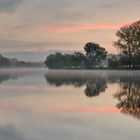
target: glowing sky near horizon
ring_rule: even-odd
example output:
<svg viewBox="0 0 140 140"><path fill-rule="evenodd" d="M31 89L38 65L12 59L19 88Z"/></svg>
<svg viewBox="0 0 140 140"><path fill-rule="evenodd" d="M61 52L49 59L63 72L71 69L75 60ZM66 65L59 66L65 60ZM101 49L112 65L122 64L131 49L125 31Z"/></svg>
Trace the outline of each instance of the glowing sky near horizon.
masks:
<svg viewBox="0 0 140 140"><path fill-rule="evenodd" d="M118 51L112 46L112 42L116 40L115 33L118 29L124 25L131 23L139 19L140 7L139 9L140 1L138 0L77 0L0 0L0 52L44 52L50 50L76 51L83 51L83 47L85 43L89 41L99 43L101 46L106 48L109 53L115 53Z"/></svg>

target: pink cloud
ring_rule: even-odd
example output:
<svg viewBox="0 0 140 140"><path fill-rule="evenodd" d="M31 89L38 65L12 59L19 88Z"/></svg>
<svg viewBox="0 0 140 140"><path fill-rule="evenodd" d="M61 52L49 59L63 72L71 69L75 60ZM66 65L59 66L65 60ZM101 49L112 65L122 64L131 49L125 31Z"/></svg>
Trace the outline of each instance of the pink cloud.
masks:
<svg viewBox="0 0 140 140"><path fill-rule="evenodd" d="M120 110L115 107L95 107L87 106L73 105L57 105L55 106L49 106L50 111L53 111L51 110L55 111L59 111L72 112L83 112L86 113L84 112L89 113L111 113L120 112Z"/></svg>
<svg viewBox="0 0 140 140"><path fill-rule="evenodd" d="M15 26L13 25L8 25L4 24L6 25L2 24L4 25L0 25L0 30L10 30L13 29L11 30L15 29Z"/></svg>
<svg viewBox="0 0 140 140"><path fill-rule="evenodd" d="M5 17L13 15L11 13L7 13L1 12L0 15L0 17Z"/></svg>
<svg viewBox="0 0 140 140"><path fill-rule="evenodd" d="M104 23L90 23L88 24L75 24L61 25L57 25L43 26L40 28L42 31L57 32L79 32L83 31L98 30L112 30L117 29L125 25L126 24L120 24Z"/></svg>

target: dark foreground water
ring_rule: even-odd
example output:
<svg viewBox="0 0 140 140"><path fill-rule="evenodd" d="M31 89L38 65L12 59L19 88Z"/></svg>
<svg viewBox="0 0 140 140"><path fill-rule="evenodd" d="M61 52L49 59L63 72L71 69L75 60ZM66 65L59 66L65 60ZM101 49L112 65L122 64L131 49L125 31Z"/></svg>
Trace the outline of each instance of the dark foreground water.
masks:
<svg viewBox="0 0 140 140"><path fill-rule="evenodd" d="M135 71L131 72L127 71L49 71L41 69L1 69L0 72L0 140L138 140L140 136L140 71Z"/></svg>

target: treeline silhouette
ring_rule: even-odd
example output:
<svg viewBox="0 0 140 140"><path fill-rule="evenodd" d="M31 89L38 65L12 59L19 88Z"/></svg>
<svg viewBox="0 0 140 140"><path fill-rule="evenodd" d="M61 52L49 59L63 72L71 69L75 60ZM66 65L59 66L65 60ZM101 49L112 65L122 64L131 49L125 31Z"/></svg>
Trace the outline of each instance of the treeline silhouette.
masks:
<svg viewBox="0 0 140 140"><path fill-rule="evenodd" d="M107 55L107 52L103 46L102 48L99 44L90 42L86 43L84 47L85 52L84 53L76 52L72 54L63 54L58 52L54 54L50 54L46 59L44 63L47 68L52 69L94 69L98 68L117 69L140 69L140 20L129 25L122 27L116 32L117 39L118 40L113 42L113 46L116 47L119 52L119 55L112 55L111 57Z"/></svg>
<svg viewBox="0 0 140 140"><path fill-rule="evenodd" d="M50 69L91 69L97 67L102 66L103 59L104 60L105 60L107 52L105 49L98 44L89 42L85 45L84 50L85 50L85 54L84 54L80 52L75 52L72 54L63 54L59 52L57 52L54 54L50 54L46 59L44 63L46 67L48 67Z"/></svg>
<svg viewBox="0 0 140 140"><path fill-rule="evenodd" d="M37 63L31 62L20 61L15 58L9 59L11 58L3 57L5 56L0 55L0 67L38 67L43 65L41 63Z"/></svg>

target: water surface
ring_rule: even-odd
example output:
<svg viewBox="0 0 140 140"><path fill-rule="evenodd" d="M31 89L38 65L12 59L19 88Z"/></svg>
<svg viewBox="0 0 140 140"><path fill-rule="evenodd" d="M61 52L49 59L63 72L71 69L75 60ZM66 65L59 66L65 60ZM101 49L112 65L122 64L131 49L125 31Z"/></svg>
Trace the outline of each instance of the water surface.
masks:
<svg viewBox="0 0 140 140"><path fill-rule="evenodd" d="M86 140L116 140L120 139L127 140L137 140L140 136L139 132L140 128L140 71L83 71L85 70L77 71L66 71L62 70L58 71L50 71L42 69L1 69L0 72L0 140L46 140L44 139L53 140Z"/></svg>

